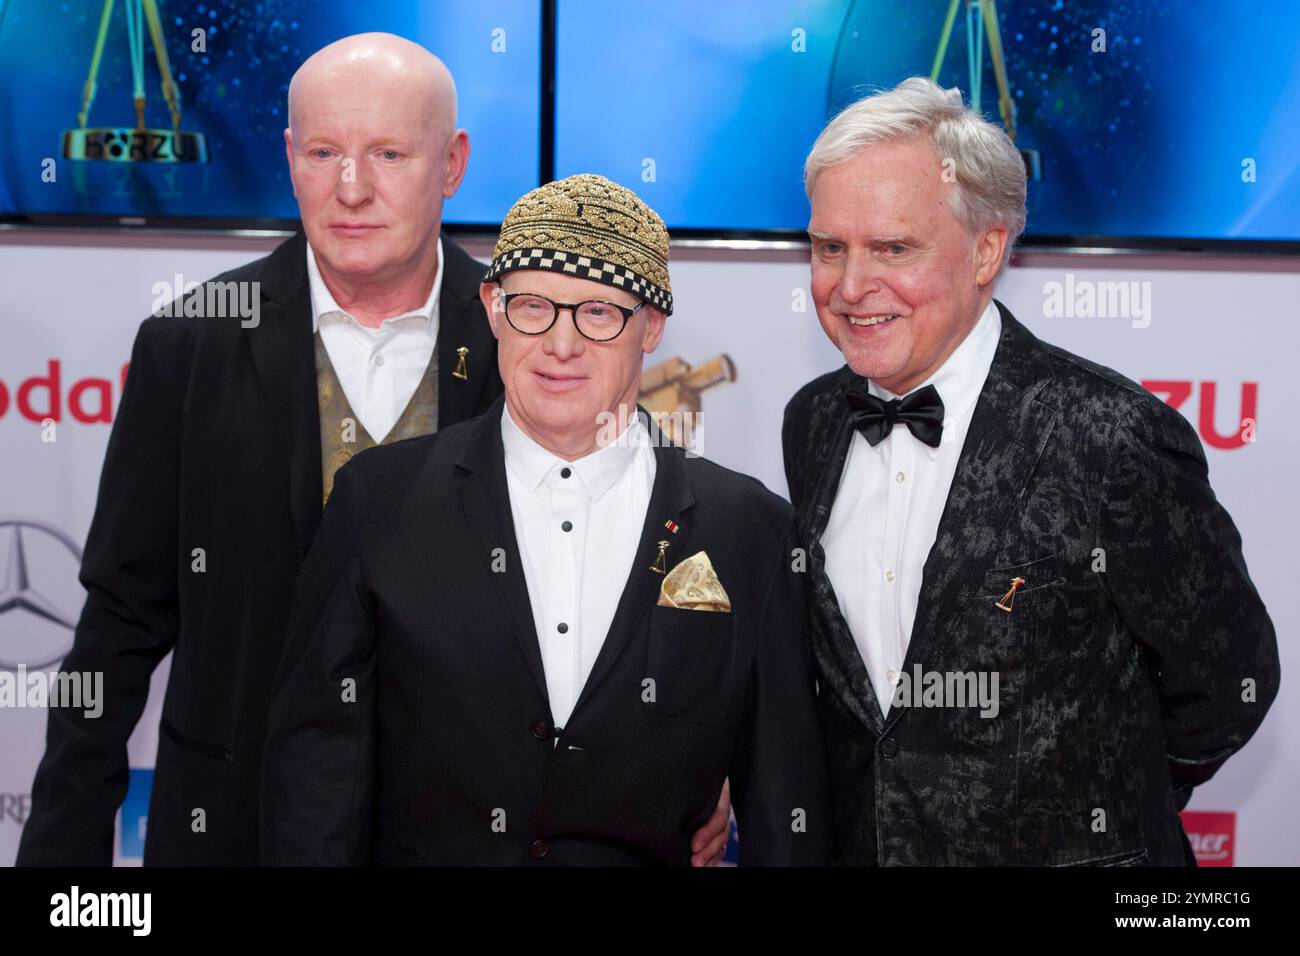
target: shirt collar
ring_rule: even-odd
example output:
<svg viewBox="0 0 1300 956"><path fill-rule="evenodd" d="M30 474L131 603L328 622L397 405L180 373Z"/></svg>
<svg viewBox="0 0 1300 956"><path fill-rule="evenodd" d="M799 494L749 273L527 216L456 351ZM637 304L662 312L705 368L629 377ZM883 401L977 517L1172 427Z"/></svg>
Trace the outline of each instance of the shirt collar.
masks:
<svg viewBox="0 0 1300 956"><path fill-rule="evenodd" d="M642 447L649 447L650 436L638 412L618 439L579 459L566 461L538 444L515 422L509 408L506 402L500 421L506 466L530 493L535 493L545 484L552 485L571 480L558 477L564 467L570 468L593 502L600 500L619 480L636 459Z"/></svg>
<svg viewBox="0 0 1300 956"><path fill-rule="evenodd" d="M995 304L991 299L977 322L959 346L933 374L916 388L934 385L944 405L944 429L954 428L974 409L992 364L1001 335L1001 317ZM868 392L886 401L901 397L881 387L874 382L868 382ZM937 458L942 446L934 448L924 445L932 459ZM945 432L945 440L954 432Z"/></svg>
<svg viewBox="0 0 1300 956"><path fill-rule="evenodd" d="M312 328L313 334L319 331L322 318L340 318L360 325L355 318L340 307L323 281L314 252L308 243L306 254L312 313ZM432 335L436 333L439 305L444 269L443 245L440 236L437 241L437 267L433 284L426 301L420 309L385 319L385 323L418 316L425 319Z"/></svg>

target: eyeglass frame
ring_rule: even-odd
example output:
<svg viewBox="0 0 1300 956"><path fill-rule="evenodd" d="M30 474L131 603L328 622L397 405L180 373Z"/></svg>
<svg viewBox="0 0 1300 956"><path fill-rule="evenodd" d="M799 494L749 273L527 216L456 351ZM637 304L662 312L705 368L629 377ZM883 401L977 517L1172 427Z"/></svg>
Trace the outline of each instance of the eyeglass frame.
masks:
<svg viewBox="0 0 1300 956"><path fill-rule="evenodd" d="M544 335L552 329L558 320L561 311L569 310L576 332L589 341L600 343L613 341L621 335L631 317L646 305L646 300L641 300L635 307L626 307L607 300L592 299L574 303L559 303L544 295L528 291L506 292L502 289L501 302L501 310L512 329L520 334L532 336ZM521 330L511 322L508 312L509 301L520 296L529 296L547 301L553 307L553 318L546 328L533 332ZM608 338L602 339L593 338L584 332L576 321L577 310L583 306L592 303L612 307L618 310L624 319L618 331Z"/></svg>

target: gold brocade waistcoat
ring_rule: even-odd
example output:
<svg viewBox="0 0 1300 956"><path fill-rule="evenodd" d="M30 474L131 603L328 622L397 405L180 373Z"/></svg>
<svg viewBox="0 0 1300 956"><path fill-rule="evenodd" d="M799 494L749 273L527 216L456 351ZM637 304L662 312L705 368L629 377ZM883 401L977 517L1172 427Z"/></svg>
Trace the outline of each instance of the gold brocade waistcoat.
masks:
<svg viewBox="0 0 1300 956"><path fill-rule="evenodd" d="M330 360L321 336L318 331L314 336L316 377L320 430L323 489L323 503L327 501L332 491L335 473L356 454L377 444L354 414ZM385 444L430 434L436 431L438 415L438 355L435 347L422 379L395 425L379 444Z"/></svg>

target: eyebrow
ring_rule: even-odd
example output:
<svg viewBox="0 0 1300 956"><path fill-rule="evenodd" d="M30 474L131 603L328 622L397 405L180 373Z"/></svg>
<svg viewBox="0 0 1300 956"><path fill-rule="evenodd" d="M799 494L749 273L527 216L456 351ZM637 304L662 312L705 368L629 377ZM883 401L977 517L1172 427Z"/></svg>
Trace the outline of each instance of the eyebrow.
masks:
<svg viewBox="0 0 1300 956"><path fill-rule="evenodd" d="M374 140L367 142L364 148L368 149L383 148L393 148L406 149L409 145L405 140L392 137L381 137ZM324 133L315 133L301 139L301 144L305 146L315 143L322 143L333 145L339 142L335 136Z"/></svg>
<svg viewBox="0 0 1300 956"><path fill-rule="evenodd" d="M908 245L918 245L919 241L909 236L897 235L873 236L865 238L867 243L874 245L887 245L896 243ZM834 234L812 229L806 229L807 234L814 240L831 241L843 241L839 236Z"/></svg>

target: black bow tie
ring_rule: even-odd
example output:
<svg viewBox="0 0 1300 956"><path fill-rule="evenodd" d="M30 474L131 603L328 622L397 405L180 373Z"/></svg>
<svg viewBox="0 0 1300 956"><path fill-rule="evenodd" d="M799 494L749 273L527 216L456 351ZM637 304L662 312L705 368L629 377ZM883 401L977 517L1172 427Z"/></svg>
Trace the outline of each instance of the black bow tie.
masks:
<svg viewBox="0 0 1300 956"><path fill-rule="evenodd" d="M937 448L941 440L944 405L934 385L928 385L901 398L887 401L865 392L849 392L846 396L853 424L872 446L876 446L888 436L896 424L903 422L917 439L931 447Z"/></svg>

